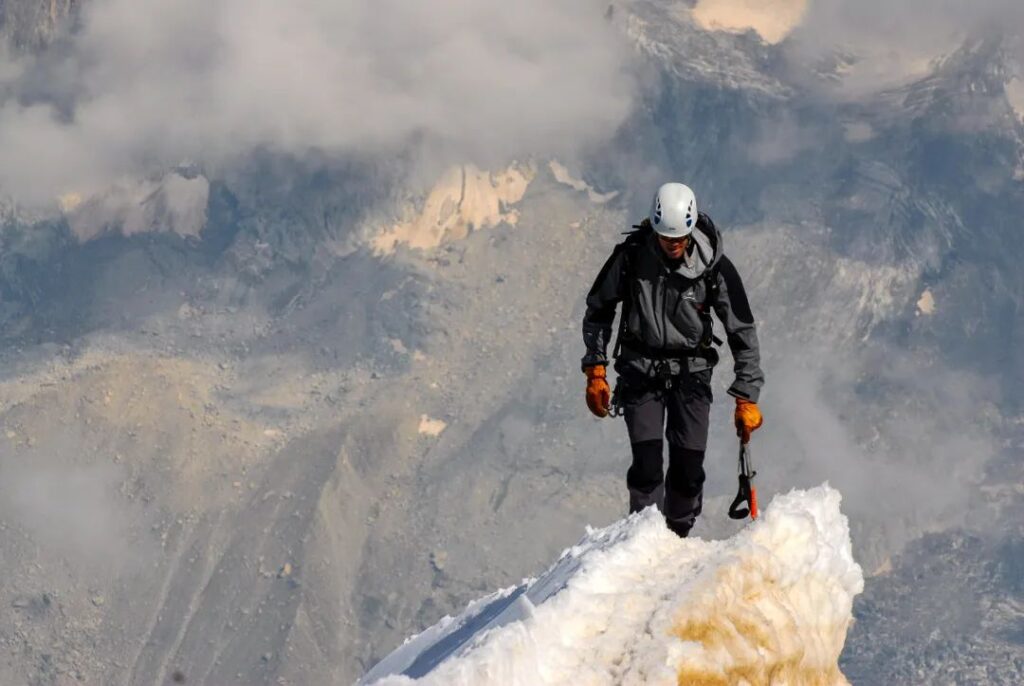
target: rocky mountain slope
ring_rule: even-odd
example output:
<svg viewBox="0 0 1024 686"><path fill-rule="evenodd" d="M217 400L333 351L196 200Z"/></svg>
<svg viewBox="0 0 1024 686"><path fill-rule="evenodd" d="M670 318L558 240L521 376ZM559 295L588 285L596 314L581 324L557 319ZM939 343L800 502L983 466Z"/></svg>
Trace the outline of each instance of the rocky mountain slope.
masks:
<svg viewBox="0 0 1024 686"><path fill-rule="evenodd" d="M581 401L579 322L585 290L619 236L645 209L649 188L667 176L692 180L746 279L766 350L766 427L755 446L764 494L829 480L844 493L858 559L869 573L842 667L855 683L1012 682L1021 654L1016 515L1020 507L1021 302L1022 124L1011 91L1018 65L1004 40L974 41L948 56L927 78L854 102L829 97L814 80L784 68L781 50L750 33L711 33L660 2L617 4L608 17L633 39L648 90L617 137L569 167L524 159L509 168L456 167L421 189L394 160L312 163L256 154L241 168L222 173L190 168L50 217L5 213L0 238L0 573L0 683L289 683L350 682L402 639L487 592L518 582L578 538L584 524L609 524L624 513L625 433L617 422L591 420ZM723 513L736 479L724 386L729 378L728 355L718 373L706 511L696 534L721 537L735 530ZM963 586L974 590L945 609L942 633L910 618L937 613L937 600ZM205 185L204 216L193 213L195 193L178 204L180 179ZM44 5L7 2L4 27ZM26 35L39 35L51 15L42 12Z"/></svg>

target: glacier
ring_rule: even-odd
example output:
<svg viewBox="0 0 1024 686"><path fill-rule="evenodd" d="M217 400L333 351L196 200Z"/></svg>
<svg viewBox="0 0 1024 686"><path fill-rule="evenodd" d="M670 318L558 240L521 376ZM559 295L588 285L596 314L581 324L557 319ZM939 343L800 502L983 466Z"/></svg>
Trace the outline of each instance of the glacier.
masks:
<svg viewBox="0 0 1024 686"><path fill-rule="evenodd" d="M660 515L652 508L601 529L590 529L578 544L566 550L545 574L471 603L459 617L448 617L406 642L381 661L358 682L359 686L397 686L411 684L534 686L546 684L750 684L847 684L837 664L852 620L853 598L863 590L863 572L852 556L848 522L840 509L841 493L826 485L776 496L758 519L727 540L680 539L667 530Z"/></svg>

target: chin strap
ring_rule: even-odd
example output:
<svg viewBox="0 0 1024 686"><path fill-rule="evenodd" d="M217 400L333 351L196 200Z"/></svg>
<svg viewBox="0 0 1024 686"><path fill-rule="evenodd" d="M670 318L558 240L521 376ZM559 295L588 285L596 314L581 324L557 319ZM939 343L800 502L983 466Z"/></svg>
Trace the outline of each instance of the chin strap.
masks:
<svg viewBox="0 0 1024 686"><path fill-rule="evenodd" d="M758 518L758 509L756 489L752 481L756 473L752 468L749 445L741 442L739 453L739 490L729 509L729 517L737 520L746 518L748 513L752 520Z"/></svg>

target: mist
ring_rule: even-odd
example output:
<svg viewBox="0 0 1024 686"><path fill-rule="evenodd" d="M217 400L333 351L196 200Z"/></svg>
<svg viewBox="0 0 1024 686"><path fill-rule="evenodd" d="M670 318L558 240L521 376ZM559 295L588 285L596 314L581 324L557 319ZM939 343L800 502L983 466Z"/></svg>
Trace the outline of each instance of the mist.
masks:
<svg viewBox="0 0 1024 686"><path fill-rule="evenodd" d="M0 70L0 189L25 204L44 205L67 193L87 195L125 177L154 174L175 164L192 163L214 171L257 149L297 156L316 151L339 155L390 155L417 146L435 156L485 164L531 154L566 155L611 134L629 113L634 89L627 40L603 18L604 8L582 0L554 3L532 0L514 4L460 0L428 3L304 0L282 4L268 0L94 0L83 4L80 25L69 37L38 57L26 56Z"/></svg>
<svg viewBox="0 0 1024 686"><path fill-rule="evenodd" d="M112 466L96 465L79 467L55 466L51 460L41 460L39 464L24 464L12 459L0 458L0 469L4 473L0 485L0 519L31 536L39 545L41 554L60 556L98 575L112 574L127 567L141 566L143 559L155 553L150 543L132 540L128 523L138 520L140 513L131 510L118 491L118 485L124 478Z"/></svg>
<svg viewBox="0 0 1024 686"><path fill-rule="evenodd" d="M512 6L494 1L446 0L436 3L299 0L291 3L233 0L90 0L82 4L73 31L40 53L0 60L0 193L30 207L53 207L61 196L87 197L130 179L158 177L176 165L193 164L213 175L243 163L254 149L301 157L306 155L395 157L436 170L450 163L472 162L487 168L532 155L570 159L610 139L628 118L642 88L636 75L633 51L624 32L605 18L606 7L580 0L557 3L529 0ZM1024 9L1012 0L991 0L970 4L916 0L894 3L818 0L792 15L797 23L780 47L802 72L838 55L850 63L836 92L851 98L925 74L934 61L953 51L965 37L1023 25ZM740 25L745 9L729 10Z"/></svg>
<svg viewBox="0 0 1024 686"><path fill-rule="evenodd" d="M957 49L968 38L1000 36L1020 39L1024 25L1024 5L1014 0L985 0L969 3L952 0L917 0L852 2L848 0L817 0L809 3L802 21L790 36L786 49L790 58L805 66L813 66L838 53L850 62L850 68L844 72L838 94L853 99L869 92L898 85L906 80L923 77L936 62ZM1006 43L1007 49L1023 55L1019 41L1012 40Z"/></svg>
<svg viewBox="0 0 1024 686"><path fill-rule="evenodd" d="M995 384L972 374L920 361L888 344L864 354L843 355L843 359L806 350L790 351L778 365L769 365L770 379L764 401L766 420L772 428L758 436L760 467L768 485L787 488L811 486L827 481L843 493L845 510L855 525L855 543L864 562L872 567L922 532L964 525L972 508L987 465L999 453L992 420L1000 396Z"/></svg>

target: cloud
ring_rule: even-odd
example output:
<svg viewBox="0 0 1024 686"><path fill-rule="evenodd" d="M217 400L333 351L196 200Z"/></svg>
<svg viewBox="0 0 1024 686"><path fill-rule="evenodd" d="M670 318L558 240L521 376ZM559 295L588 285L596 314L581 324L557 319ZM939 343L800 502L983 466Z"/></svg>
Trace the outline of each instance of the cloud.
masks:
<svg viewBox="0 0 1024 686"><path fill-rule="evenodd" d="M924 531L964 525L990 505L979 498L979 488L991 478L989 470L1001 460L1006 404L1004 380L976 371L976 364L940 343L951 332L939 333L939 327L956 325L942 316L960 297L932 281L931 289L939 294L934 318L924 323L917 314L927 268L920 260L868 262L840 256L811 226L779 227L766 226L726 229L726 251L741 271L758 325L767 380L761 401L766 423L754 438L755 466L763 496L828 481L844 494L844 510L852 519L858 558L871 570ZM710 485L726 483L731 494L735 488L735 439L731 427L731 405L717 400L715 407L713 451L706 463ZM733 380L726 348L717 376L721 389ZM1005 526L998 522L989 531L1005 533Z"/></svg>
<svg viewBox="0 0 1024 686"><path fill-rule="evenodd" d="M810 3L801 26L792 33L787 48L794 59L813 62L828 57L837 51L853 58L843 73L843 89L852 95L897 84L908 79L924 75L934 61L955 51L966 38L994 33L1022 36L1020 27L1024 26L1024 5L1018 0L983 0L967 3L950 0L903 0L896 2L881 0L818 0Z"/></svg>
<svg viewBox="0 0 1024 686"><path fill-rule="evenodd" d="M567 155L613 132L630 112L633 88L628 44L603 17L603 9L585 0L502 2L495 0L446 0L432 3L392 0L370 3L349 0L149 0L95 0L84 5L80 28L68 43L48 54L0 70L0 113L0 187L23 202L44 203L69 192L93 192L120 178L156 173L186 160L211 168L232 163L255 148L299 156L314 150L335 154L384 155L417 142L436 153L486 164L539 151Z"/></svg>
<svg viewBox="0 0 1024 686"><path fill-rule="evenodd" d="M790 359L773 371L777 382L767 403L777 423L776 430L763 436L768 454L786 456L797 469L797 484L816 483L828 479L844 493L850 512L857 521L886 529L888 537L896 540L930 526L961 523L987 463L998 453L989 425L981 418L999 395L993 384L970 374L927 363L887 345L867 354L849 356L842 361L805 353L799 361ZM951 423L952 416L964 420Z"/></svg>
<svg viewBox="0 0 1024 686"><path fill-rule="evenodd" d="M59 201L72 233L80 240L91 240L113 227L125 235L153 231L168 231L183 236L197 237L206 223L210 186L208 180L203 177L187 178L173 171L158 180L142 180L129 184L115 184L108 192L85 199L74 193L60 197Z"/></svg>
<svg viewBox="0 0 1024 686"><path fill-rule="evenodd" d="M4 478L0 484L0 515L31 533L35 541L50 551L92 566L108 568L112 560L135 560L134 554L142 552L138 542L130 542L128 522L138 517L138 513L129 511L117 497L118 472L106 467L93 467L57 469L32 465L21 465L12 459L4 459Z"/></svg>

